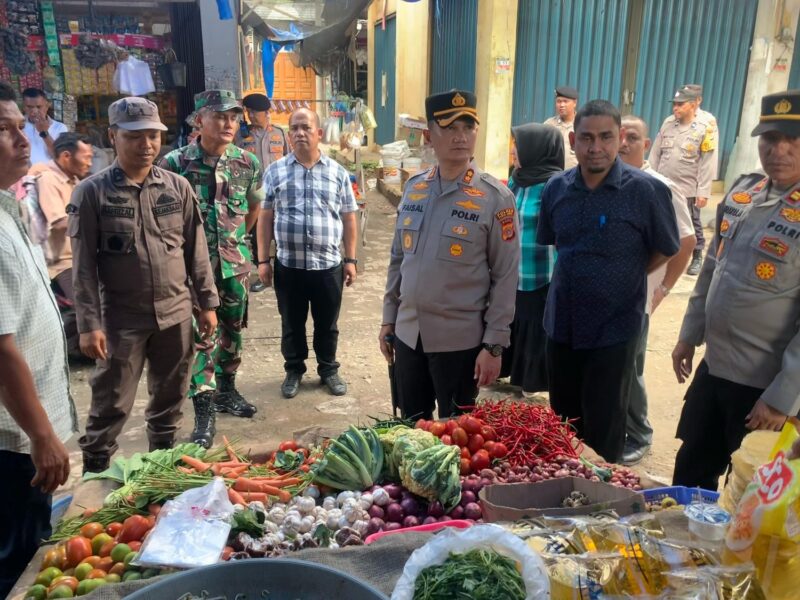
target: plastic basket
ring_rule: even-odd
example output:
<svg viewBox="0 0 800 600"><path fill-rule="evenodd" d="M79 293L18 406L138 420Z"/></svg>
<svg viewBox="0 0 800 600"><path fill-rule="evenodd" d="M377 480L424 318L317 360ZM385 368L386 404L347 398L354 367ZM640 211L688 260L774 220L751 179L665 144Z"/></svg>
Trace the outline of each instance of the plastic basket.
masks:
<svg viewBox="0 0 800 600"><path fill-rule="evenodd" d="M682 505L688 504L699 500L705 503L715 503L719 500L720 493L700 488L690 488L683 486L666 487L642 490L646 502L651 503L660 501L667 497L672 498Z"/></svg>
<svg viewBox="0 0 800 600"><path fill-rule="evenodd" d="M73 495L66 495L53 500L51 508L51 514L50 521L53 528L55 527L66 512L70 505L73 498Z"/></svg>

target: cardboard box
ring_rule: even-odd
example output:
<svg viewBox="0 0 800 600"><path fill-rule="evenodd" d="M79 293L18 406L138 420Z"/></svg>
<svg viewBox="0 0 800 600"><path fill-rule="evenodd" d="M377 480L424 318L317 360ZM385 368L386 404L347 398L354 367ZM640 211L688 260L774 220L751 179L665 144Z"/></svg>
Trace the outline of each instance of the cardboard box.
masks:
<svg viewBox="0 0 800 600"><path fill-rule="evenodd" d="M646 504L642 493L600 482L593 482L582 478L568 477L532 483L498 484L484 487L479 494L484 520L488 522L514 521L526 518L536 518L544 515L555 516L582 515L611 509L621 516L646 511ZM593 503L584 507L561 508L561 501L575 490L583 492Z"/></svg>

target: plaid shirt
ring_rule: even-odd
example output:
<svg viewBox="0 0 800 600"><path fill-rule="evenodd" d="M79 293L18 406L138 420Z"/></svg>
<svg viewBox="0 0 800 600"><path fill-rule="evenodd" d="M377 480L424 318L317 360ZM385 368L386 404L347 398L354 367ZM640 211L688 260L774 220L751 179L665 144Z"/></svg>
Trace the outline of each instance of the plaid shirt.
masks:
<svg viewBox="0 0 800 600"><path fill-rule="evenodd" d="M515 193L521 236L521 255L519 267L518 291L534 291L550 283L556 259L556 251L554 247L541 245L536 242L537 229L541 204L541 196L545 183L538 184L527 187L517 187L511 179L508 187Z"/></svg>
<svg viewBox="0 0 800 600"><path fill-rule="evenodd" d="M343 234L342 214L357 211L357 205L347 171L340 164L323 154L311 168L307 169L291 154L271 164L264 174L265 199L262 208L274 210L274 232L277 249L277 258L285 267L309 270L322 270L334 267L341 262L340 244Z"/></svg>
<svg viewBox="0 0 800 600"><path fill-rule="evenodd" d="M59 311L49 285L50 281L41 248L32 245L24 231L15 196L4 190L0 190L0 298L0 335L13 335L15 344L31 371L39 399L59 439L66 442L77 429L77 418L75 408L69 393L69 383L66 347ZM0 450L27 453L31 451L29 438L0 402Z"/></svg>

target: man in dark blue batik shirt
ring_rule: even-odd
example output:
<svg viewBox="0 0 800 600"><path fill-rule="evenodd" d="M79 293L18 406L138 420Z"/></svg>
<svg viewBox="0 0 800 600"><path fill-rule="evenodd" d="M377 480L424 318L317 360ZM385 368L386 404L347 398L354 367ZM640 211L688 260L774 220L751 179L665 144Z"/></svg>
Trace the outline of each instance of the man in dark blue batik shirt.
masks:
<svg viewBox="0 0 800 600"><path fill-rule="evenodd" d="M558 256L545 310L544 325L548 338L548 367L550 401L555 412L565 418L576 419L578 434L606 460L616 462L621 458L624 446L628 391L633 374L636 342L642 328L646 294L646 274L667 261L679 248L678 230L670 190L658 180L628 166L617 157L621 139L621 119L618 110L605 100L594 100L581 107L575 118L575 131L569 135L580 165L550 179L542 194L542 205L537 234L539 244L556 245Z"/></svg>

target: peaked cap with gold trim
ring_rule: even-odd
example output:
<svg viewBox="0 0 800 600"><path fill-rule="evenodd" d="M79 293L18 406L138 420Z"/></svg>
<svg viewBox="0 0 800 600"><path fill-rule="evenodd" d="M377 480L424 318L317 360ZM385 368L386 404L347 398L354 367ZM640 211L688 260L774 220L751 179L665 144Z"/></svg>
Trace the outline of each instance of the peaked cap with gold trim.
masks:
<svg viewBox="0 0 800 600"><path fill-rule="evenodd" d="M468 117L479 123L477 112L477 99L474 93L466 91L453 89L447 92L431 95L425 99L426 117L428 121L434 120L442 127L446 127L460 117Z"/></svg>
<svg viewBox="0 0 800 600"><path fill-rule="evenodd" d="M770 131L776 131L792 137L800 137L800 90L788 90L782 92L770 94L762 97L761 112L759 123L752 132L751 136L757 136Z"/></svg>

